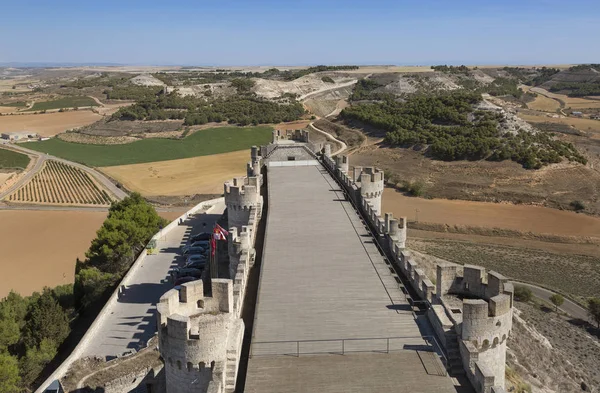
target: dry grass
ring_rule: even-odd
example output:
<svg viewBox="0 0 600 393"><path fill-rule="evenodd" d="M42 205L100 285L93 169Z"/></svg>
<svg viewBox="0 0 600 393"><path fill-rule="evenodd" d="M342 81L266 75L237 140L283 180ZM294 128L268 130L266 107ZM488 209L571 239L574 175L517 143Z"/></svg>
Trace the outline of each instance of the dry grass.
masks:
<svg viewBox="0 0 600 393"><path fill-rule="evenodd" d="M556 112L560 107L560 102L551 98L541 95L537 95L534 101L527 103L527 107L530 109L548 112Z"/></svg>
<svg viewBox="0 0 600 393"><path fill-rule="evenodd" d="M598 237L600 233L600 218L579 214L573 212L535 206L491 203L459 200L433 199L426 199L406 196L392 189L386 188L382 200L383 212L391 212L396 216L405 216L412 220L416 220L418 215L418 221L441 224L490 228L499 228L542 234L551 234L565 236L581 236Z"/></svg>
<svg viewBox="0 0 600 393"><path fill-rule="evenodd" d="M77 111L59 112L41 114L25 114L0 116L0 129L4 131L19 131L23 130L35 132L42 136L49 137L65 131L71 129L77 128L94 123L103 117L89 110L81 110Z"/></svg>
<svg viewBox="0 0 600 393"><path fill-rule="evenodd" d="M234 152L184 159L138 164L104 167L99 169L124 185L128 190L140 192L143 196L155 196L160 195L173 196L199 194L221 194L223 190L223 182L235 176L241 176L245 174L245 167L250 157L250 153L247 149Z"/></svg>
<svg viewBox="0 0 600 393"><path fill-rule="evenodd" d="M457 263L479 265L498 272L512 278L534 283L559 290L579 298L594 296L600 296L600 288L597 284L600 279L600 256L593 256L569 254L567 259L564 254L548 252L539 250L493 244L484 244L450 240L410 238L406 244L409 248Z"/></svg>

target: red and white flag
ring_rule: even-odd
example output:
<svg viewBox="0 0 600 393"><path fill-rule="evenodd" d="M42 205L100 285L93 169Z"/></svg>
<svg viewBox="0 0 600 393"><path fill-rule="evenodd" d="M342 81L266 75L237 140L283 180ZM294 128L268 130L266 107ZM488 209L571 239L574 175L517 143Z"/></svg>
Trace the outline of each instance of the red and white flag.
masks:
<svg viewBox="0 0 600 393"><path fill-rule="evenodd" d="M229 234L229 232L227 231L218 224L215 224L215 226L213 232L213 236L215 240L227 240L227 238Z"/></svg>

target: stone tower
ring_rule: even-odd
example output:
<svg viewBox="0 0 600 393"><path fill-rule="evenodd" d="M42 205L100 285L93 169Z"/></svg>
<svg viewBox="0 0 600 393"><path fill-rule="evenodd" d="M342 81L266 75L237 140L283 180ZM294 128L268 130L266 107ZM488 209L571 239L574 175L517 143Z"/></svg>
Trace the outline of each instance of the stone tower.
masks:
<svg viewBox="0 0 600 393"><path fill-rule="evenodd" d="M381 215L381 202L384 186L384 174L380 169L372 167L354 167L353 175L353 179L358 187L360 188L360 192L362 199L368 201L372 206L377 215Z"/></svg>
<svg viewBox="0 0 600 393"><path fill-rule="evenodd" d="M228 217L228 228L237 228L240 232L243 226L248 223L250 216L250 208L258 209L259 217L262 206L262 197L260 194L260 177L252 176L254 177L245 177L235 178L229 181L224 184L224 194Z"/></svg>
<svg viewBox="0 0 600 393"><path fill-rule="evenodd" d="M329 157L331 157L332 153L331 148L331 144L327 143L324 146L324 153L323 151L324 156Z"/></svg>
<svg viewBox="0 0 600 393"><path fill-rule="evenodd" d="M261 176L260 170L261 170L262 157L260 156L260 152L258 146L251 146L251 161L247 163L247 177L257 177Z"/></svg>
<svg viewBox="0 0 600 393"><path fill-rule="evenodd" d="M344 155L337 155L335 158L336 167L344 174L348 174L349 166L348 156Z"/></svg>
<svg viewBox="0 0 600 393"><path fill-rule="evenodd" d="M390 236L391 245L396 245L400 249L404 249L406 244L407 232L407 221L406 217L394 218L392 213L385 213L385 227L386 233Z"/></svg>
<svg viewBox="0 0 600 393"><path fill-rule="evenodd" d="M163 295L157 307L157 318L160 354L164 358L167 393L216 392L214 393L231 392L235 389L236 380L244 329L243 321L235 316L233 308L233 285L231 280L223 279L212 279L212 297L204 297L203 282L200 280L183 284L179 291L174 288Z"/></svg>

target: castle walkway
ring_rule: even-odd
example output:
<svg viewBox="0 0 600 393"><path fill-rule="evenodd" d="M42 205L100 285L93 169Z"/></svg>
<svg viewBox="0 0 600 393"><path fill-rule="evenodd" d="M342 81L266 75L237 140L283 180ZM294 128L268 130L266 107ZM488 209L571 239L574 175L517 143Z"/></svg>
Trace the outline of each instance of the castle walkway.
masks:
<svg viewBox="0 0 600 393"><path fill-rule="evenodd" d="M452 379L446 376L440 361L423 335L428 333L426 325L420 326L405 297L392 276L365 225L337 184L321 165L289 167L269 167L267 175L268 187L268 211L264 251L261 268L251 348L244 392L258 393L283 392L456 392Z"/></svg>

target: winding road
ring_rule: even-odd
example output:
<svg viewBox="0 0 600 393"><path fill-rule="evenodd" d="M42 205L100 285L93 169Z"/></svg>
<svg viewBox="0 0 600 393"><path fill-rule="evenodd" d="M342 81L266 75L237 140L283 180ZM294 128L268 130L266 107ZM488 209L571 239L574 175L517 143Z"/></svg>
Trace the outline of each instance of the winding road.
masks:
<svg viewBox="0 0 600 393"><path fill-rule="evenodd" d="M563 305L559 309L574 318L579 319L593 323L590 319L587 310L583 307L565 297ZM517 285L526 287L530 289L535 297L551 303L550 298L555 292L535 285L522 282L512 281L513 285Z"/></svg>

